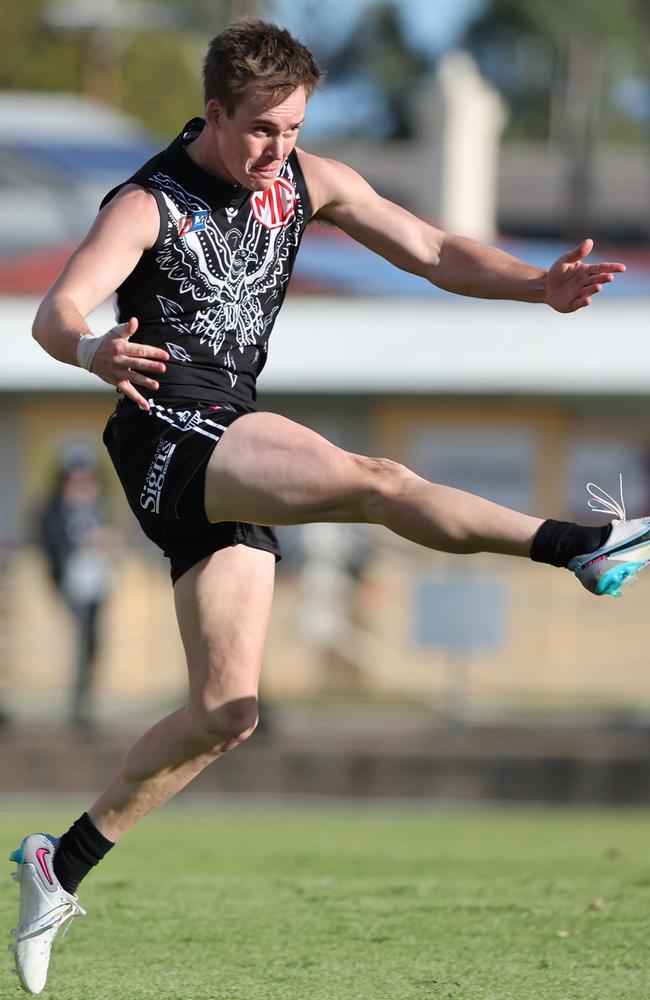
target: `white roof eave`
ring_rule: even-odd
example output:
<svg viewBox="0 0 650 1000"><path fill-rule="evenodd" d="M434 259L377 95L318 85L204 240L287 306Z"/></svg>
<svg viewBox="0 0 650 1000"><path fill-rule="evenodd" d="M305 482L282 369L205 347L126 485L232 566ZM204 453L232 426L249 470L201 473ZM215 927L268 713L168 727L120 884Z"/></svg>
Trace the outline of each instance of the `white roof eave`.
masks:
<svg viewBox="0 0 650 1000"><path fill-rule="evenodd" d="M444 301L295 297L286 302L271 339L269 362L260 380L260 390L278 393L348 393L633 394L646 393L650 384L650 353L646 347L647 300L597 301L589 308L565 317L541 306L450 298ZM30 298L0 298L1 329L11 345L5 349L0 374L0 391L111 392L111 388L81 369L55 362L33 340L29 332L38 301ZM90 325L98 334L115 324L111 308L106 304L90 317Z"/></svg>

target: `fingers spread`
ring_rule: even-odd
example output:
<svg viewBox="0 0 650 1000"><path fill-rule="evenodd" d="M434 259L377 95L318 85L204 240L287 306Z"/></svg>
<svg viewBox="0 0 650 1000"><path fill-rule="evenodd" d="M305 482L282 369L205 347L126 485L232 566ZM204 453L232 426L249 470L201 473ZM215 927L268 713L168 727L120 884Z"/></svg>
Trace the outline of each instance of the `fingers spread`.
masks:
<svg viewBox="0 0 650 1000"><path fill-rule="evenodd" d="M118 390L137 404L143 410L149 411L150 406L146 399L140 394L128 380L122 380L117 386Z"/></svg>
<svg viewBox="0 0 650 1000"><path fill-rule="evenodd" d="M129 380L135 384L141 385L154 391L159 390L159 383L145 376L140 374L132 369L129 369Z"/></svg>
<svg viewBox="0 0 650 1000"><path fill-rule="evenodd" d="M587 282L605 284L612 282L614 279L614 275L610 273L593 273L590 271L584 275L584 280Z"/></svg>
<svg viewBox="0 0 650 1000"><path fill-rule="evenodd" d="M128 344L128 353L130 357L145 358L152 358L163 362L169 360L169 354L162 349L144 344Z"/></svg>
<svg viewBox="0 0 650 1000"><path fill-rule="evenodd" d="M135 369L139 371L147 371L163 373L166 371L166 366L162 362L150 360L146 358L134 357L125 353L115 356L115 364L124 366L130 370Z"/></svg>
<svg viewBox="0 0 650 1000"><path fill-rule="evenodd" d="M626 271L626 265L619 262L609 262L607 263L601 263L589 265L588 268L589 273L593 274L598 273L622 273Z"/></svg>
<svg viewBox="0 0 650 1000"><path fill-rule="evenodd" d="M128 338L132 336L137 331L138 327L138 321L136 317L131 317L126 324L123 324L124 328L124 336Z"/></svg>
<svg viewBox="0 0 650 1000"><path fill-rule="evenodd" d="M562 259L567 262L576 262L587 256L593 248L593 240L589 239L584 239L578 246L564 254Z"/></svg>
<svg viewBox="0 0 650 1000"><path fill-rule="evenodd" d="M133 335L134 329L129 332L130 326L130 322L117 324L107 332L115 338L127 338Z"/></svg>

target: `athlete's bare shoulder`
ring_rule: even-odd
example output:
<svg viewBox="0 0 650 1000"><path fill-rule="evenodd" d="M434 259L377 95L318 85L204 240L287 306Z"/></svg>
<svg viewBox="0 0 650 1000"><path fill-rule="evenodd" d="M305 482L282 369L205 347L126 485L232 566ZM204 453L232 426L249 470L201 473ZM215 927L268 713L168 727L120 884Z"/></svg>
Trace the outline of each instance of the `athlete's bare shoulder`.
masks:
<svg viewBox="0 0 650 1000"><path fill-rule="evenodd" d="M328 207L339 204L349 198L358 201L359 197L376 197L376 194L368 183L352 168L341 162L306 152L301 149L296 149L311 201L313 216L319 213L326 218Z"/></svg>
<svg viewBox="0 0 650 1000"><path fill-rule="evenodd" d="M99 229L102 233L111 232L122 232L124 236L131 244L135 243L143 250L151 248L156 242L160 228L160 214L155 197L143 187L130 183L121 187L99 213L89 234L91 238Z"/></svg>

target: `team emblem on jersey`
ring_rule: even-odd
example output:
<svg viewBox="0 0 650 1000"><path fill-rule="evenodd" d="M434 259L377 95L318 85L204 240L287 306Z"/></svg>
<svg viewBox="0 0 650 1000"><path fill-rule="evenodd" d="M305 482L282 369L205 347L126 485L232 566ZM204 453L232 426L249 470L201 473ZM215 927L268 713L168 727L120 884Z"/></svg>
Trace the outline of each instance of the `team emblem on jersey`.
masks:
<svg viewBox="0 0 650 1000"><path fill-rule="evenodd" d="M296 195L293 185L284 178L277 178L271 187L263 191L254 192L250 199L252 211L256 219L261 225L270 230L280 228L286 225L295 214L296 208Z"/></svg>
<svg viewBox="0 0 650 1000"><path fill-rule="evenodd" d="M179 229L179 236L185 236L189 233L204 230L210 215L210 211L196 211L189 215L181 216L178 221Z"/></svg>

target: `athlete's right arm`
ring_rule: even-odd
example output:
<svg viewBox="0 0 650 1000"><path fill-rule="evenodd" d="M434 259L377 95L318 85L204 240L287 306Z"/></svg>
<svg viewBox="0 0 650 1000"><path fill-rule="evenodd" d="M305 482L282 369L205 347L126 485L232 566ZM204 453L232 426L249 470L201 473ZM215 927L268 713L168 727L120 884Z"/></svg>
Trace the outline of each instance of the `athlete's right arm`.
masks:
<svg viewBox="0 0 650 1000"><path fill-rule="evenodd" d="M69 260L41 303L32 328L34 338L54 359L78 366L77 349L81 338L93 335L84 319L112 294L134 269L144 251L154 245L159 234L160 218L155 198L141 187L130 185L124 188L101 210L88 234ZM164 372L168 355L164 350L147 345L131 343L129 339L137 330L137 318L131 318L127 323L116 326L101 337L91 363L92 372L121 391L144 409L150 406L135 386L155 391L159 384L145 373Z"/></svg>

